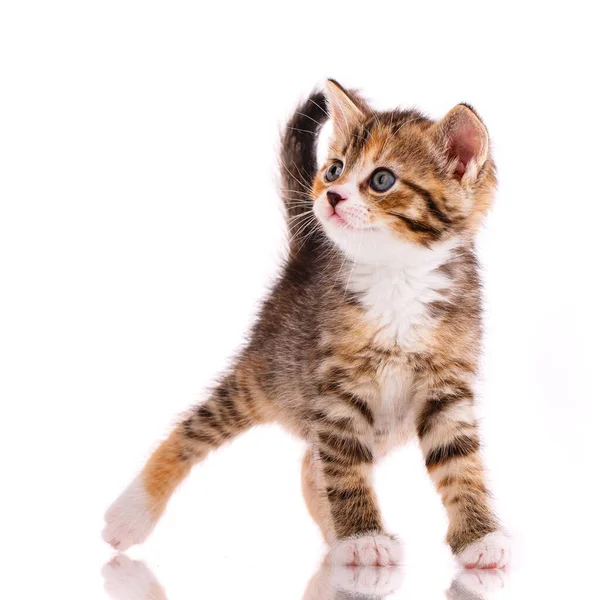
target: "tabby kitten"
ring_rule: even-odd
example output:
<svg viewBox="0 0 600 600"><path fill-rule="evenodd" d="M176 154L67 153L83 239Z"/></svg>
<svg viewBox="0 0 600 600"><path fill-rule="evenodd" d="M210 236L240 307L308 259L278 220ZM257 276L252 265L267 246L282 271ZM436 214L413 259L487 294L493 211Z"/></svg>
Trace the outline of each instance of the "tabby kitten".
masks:
<svg viewBox="0 0 600 600"><path fill-rule="evenodd" d="M330 79L324 93L314 93L293 115L282 139L282 181L290 234L290 252L284 268L263 306L248 343L205 402L191 410L153 454L141 472L107 511L103 538L120 551L147 539L173 492L194 465L218 447L254 425L276 421L308 442L302 472L305 502L331 548L329 559L335 565L395 566L400 560L400 544L385 529L371 481L373 465L391 448L417 435L428 471L448 512L448 544L465 567L503 567L508 561L508 543L490 506L473 407L481 337L481 298L474 238L491 204L496 181L487 130L474 110L462 103L437 122L414 110L376 112L362 99ZM320 170L315 162L318 131L329 116L334 125L328 158Z"/></svg>

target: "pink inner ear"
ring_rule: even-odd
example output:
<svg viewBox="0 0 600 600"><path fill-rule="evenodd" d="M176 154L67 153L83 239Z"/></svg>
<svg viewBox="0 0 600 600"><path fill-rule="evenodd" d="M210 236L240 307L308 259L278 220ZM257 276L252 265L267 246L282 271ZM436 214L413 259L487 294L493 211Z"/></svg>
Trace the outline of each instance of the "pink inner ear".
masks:
<svg viewBox="0 0 600 600"><path fill-rule="evenodd" d="M458 158L458 163L454 175L454 177L460 181L465 173L468 163L481 152L481 139L476 127L469 123L459 122L454 125L449 133L448 148L448 154L450 158Z"/></svg>

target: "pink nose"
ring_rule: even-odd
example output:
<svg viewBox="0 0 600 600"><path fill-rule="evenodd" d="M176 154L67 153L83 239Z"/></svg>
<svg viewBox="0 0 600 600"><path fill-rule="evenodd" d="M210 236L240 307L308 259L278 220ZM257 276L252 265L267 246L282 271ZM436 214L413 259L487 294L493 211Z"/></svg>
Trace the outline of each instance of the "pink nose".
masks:
<svg viewBox="0 0 600 600"><path fill-rule="evenodd" d="M327 190L327 197L330 204L333 208L340 202L346 199L340 194L334 191L329 190L328 192Z"/></svg>

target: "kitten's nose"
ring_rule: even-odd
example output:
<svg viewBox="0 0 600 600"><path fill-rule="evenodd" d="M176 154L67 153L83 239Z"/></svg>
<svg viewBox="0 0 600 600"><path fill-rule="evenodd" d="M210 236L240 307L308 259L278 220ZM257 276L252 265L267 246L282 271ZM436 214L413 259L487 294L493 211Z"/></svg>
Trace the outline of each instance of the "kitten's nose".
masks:
<svg viewBox="0 0 600 600"><path fill-rule="evenodd" d="M330 190L328 191L327 192L327 197L329 202L331 206L335 208L337 204L345 199L343 196L336 192Z"/></svg>

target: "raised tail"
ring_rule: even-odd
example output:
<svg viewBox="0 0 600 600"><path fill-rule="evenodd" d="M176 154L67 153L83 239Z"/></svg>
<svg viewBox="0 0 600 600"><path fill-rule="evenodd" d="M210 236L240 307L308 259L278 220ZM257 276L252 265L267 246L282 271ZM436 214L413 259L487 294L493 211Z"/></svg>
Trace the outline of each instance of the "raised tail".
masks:
<svg viewBox="0 0 600 600"><path fill-rule="evenodd" d="M310 249L321 234L319 229L311 217L313 200L311 194L312 183L318 169L316 152L318 135L322 126L328 118L327 105L323 92L314 92L307 100L298 107L290 119L282 136L281 157L281 172L282 196L286 210L291 254L295 255L302 249Z"/></svg>

